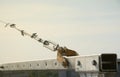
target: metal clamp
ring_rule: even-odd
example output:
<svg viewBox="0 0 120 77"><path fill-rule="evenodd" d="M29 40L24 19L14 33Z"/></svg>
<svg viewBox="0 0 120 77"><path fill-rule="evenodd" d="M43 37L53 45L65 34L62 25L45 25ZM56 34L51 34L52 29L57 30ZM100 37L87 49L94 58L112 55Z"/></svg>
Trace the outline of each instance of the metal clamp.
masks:
<svg viewBox="0 0 120 77"><path fill-rule="evenodd" d="M56 51L59 47L59 45L50 41L45 40L43 43L43 46L53 51Z"/></svg>

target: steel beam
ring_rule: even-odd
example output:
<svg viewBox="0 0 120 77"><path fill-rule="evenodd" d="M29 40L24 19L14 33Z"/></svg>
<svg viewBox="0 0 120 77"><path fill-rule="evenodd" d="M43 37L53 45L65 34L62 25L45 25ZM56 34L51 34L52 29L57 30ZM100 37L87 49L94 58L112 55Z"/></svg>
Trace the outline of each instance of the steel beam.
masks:
<svg viewBox="0 0 120 77"><path fill-rule="evenodd" d="M43 60L34 61L22 62L11 63L5 64L0 65L0 71L4 72L9 71L9 72L12 71L38 71L51 70L55 71L53 70L58 70L58 71L62 70L66 71L75 70L73 71L78 72L80 77L104 77L104 73L108 73L111 72L109 73L116 72L117 70L117 55L115 54L102 54L100 55L83 56L78 56L68 57L64 57L68 60L69 64L69 67L66 68L60 63L55 59Z"/></svg>

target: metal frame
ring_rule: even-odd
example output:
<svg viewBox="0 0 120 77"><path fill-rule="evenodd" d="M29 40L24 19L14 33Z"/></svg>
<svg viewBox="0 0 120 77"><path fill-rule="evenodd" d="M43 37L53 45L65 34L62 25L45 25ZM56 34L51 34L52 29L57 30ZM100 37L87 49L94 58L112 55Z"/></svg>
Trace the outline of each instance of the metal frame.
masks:
<svg viewBox="0 0 120 77"><path fill-rule="evenodd" d="M7 71L29 71L34 70L32 71L38 70L36 71L51 70L74 70L74 71L79 73L79 77L104 77L104 73L109 73L110 71L110 73L114 72L112 73L116 72L117 69L116 68L112 68L112 72L110 67L110 70L108 67L107 71L104 71L104 69L101 70L101 65L102 67L101 62L102 64L100 57L101 59L101 55L94 55L90 56L80 56L66 57L66 59L67 59L69 63L69 67L66 68L61 65L63 64L59 63L56 59L43 60L35 61L22 62L12 63L4 64L0 65L0 71L6 72ZM114 57L112 56L116 54L109 55L109 54L106 55L105 53L105 56ZM103 63L107 63L109 65L108 63L111 63L110 60L108 60L105 62ZM118 58L114 58L115 60L113 61L117 61L117 59ZM117 62L116 62L115 66L117 67Z"/></svg>

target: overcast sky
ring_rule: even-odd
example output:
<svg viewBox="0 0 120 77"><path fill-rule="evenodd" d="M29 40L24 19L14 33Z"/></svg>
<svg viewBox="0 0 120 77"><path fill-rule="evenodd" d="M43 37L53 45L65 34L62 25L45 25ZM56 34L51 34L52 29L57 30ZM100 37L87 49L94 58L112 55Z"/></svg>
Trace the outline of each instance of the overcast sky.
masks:
<svg viewBox="0 0 120 77"><path fill-rule="evenodd" d="M16 24L17 28L23 29L29 33L38 33L39 37L43 38L44 39L51 40L59 44L64 47L65 46L73 50L76 50L79 54L83 56L86 55L95 55L103 53L114 53L118 54L118 57L120 57L120 0L0 0L0 20L6 21L7 22ZM4 63L15 62L24 61L39 60L43 59L56 58L56 52L53 52L45 48L41 44L34 40L28 37L24 37L20 35L20 33L15 30L8 27L4 28L5 24L1 23L0 24L0 63Z"/></svg>

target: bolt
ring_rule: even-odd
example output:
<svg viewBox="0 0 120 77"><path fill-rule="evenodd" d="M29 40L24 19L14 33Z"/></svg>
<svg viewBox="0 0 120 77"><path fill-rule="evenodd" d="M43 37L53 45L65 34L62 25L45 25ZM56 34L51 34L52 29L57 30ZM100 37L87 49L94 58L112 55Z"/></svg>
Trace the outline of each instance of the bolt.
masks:
<svg viewBox="0 0 120 77"><path fill-rule="evenodd" d="M95 67L97 64L96 60L93 60L92 63Z"/></svg>
<svg viewBox="0 0 120 77"><path fill-rule="evenodd" d="M0 66L0 68L4 69L4 66Z"/></svg>
<svg viewBox="0 0 120 77"><path fill-rule="evenodd" d="M80 66L81 64L80 60L79 62L78 60L77 65Z"/></svg>

